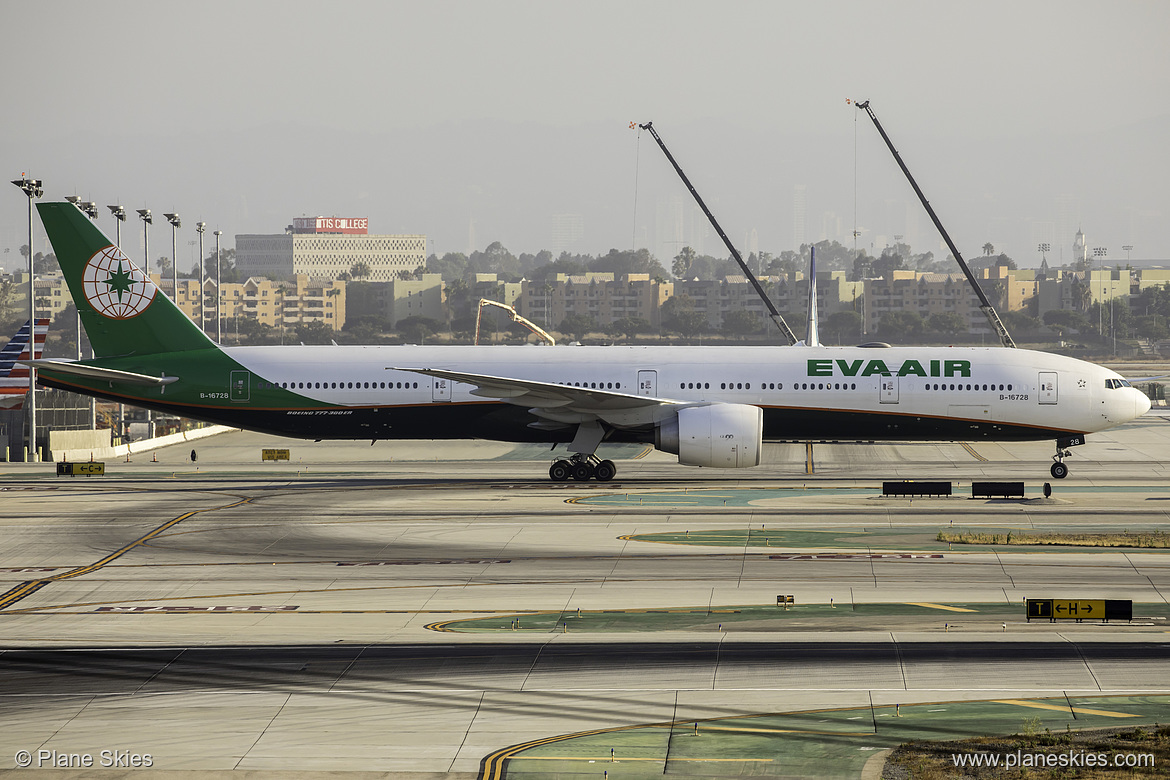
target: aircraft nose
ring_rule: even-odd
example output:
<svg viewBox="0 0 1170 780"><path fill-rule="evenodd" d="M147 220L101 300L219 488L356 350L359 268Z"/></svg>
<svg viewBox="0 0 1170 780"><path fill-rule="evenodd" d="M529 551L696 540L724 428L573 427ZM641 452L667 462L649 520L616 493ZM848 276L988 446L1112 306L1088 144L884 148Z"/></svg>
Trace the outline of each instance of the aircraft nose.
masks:
<svg viewBox="0 0 1170 780"><path fill-rule="evenodd" d="M1137 395L1135 399L1136 405L1136 417L1140 417L1150 410L1151 406L1151 402L1148 396L1143 392L1135 389Z"/></svg>

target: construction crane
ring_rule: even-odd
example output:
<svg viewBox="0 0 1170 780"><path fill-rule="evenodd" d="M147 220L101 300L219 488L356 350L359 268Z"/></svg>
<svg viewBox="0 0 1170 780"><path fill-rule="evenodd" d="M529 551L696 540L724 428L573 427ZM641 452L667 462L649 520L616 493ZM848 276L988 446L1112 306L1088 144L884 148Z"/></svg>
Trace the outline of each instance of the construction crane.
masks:
<svg viewBox="0 0 1170 780"><path fill-rule="evenodd" d="M477 308L475 336L474 344L479 345L480 326L483 309L488 306L500 308L508 312L512 320L524 326L539 338L551 346L555 346L555 339L544 330L519 314L514 307L500 302L481 298Z"/></svg>
<svg viewBox="0 0 1170 780"><path fill-rule="evenodd" d="M921 202L980 301L980 308L1004 347L1012 348L1016 346L1008 331L996 312L943 225L921 190L871 108L869 101L855 103L857 108L867 113Z"/></svg>
<svg viewBox="0 0 1170 780"><path fill-rule="evenodd" d="M718 234L768 310L771 319L791 345L797 344L797 338L750 269L723 230L654 128L651 122L640 124L631 122L631 127L636 127L648 131L660 147L695 200Z"/></svg>

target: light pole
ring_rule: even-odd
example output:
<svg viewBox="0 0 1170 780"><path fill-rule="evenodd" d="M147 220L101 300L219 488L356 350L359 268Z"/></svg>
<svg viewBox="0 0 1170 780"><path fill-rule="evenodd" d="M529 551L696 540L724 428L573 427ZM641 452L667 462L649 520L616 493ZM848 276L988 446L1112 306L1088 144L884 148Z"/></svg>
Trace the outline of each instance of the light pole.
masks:
<svg viewBox="0 0 1170 780"><path fill-rule="evenodd" d="M95 202L90 201L81 201L78 196L66 196L66 200L74 205L92 220L96 219L98 212ZM80 315L80 310L75 301L76 319L76 334L77 338L76 351L76 360L83 360L81 341L82 341L82 327Z"/></svg>
<svg viewBox="0 0 1170 780"><path fill-rule="evenodd" d="M172 227L172 273L173 277L172 300L177 305L178 292L177 279L177 254L176 250L177 236L177 230L181 225L181 220L178 213L165 213L164 216L168 221Z"/></svg>
<svg viewBox="0 0 1170 780"><path fill-rule="evenodd" d="M81 344L82 338L82 328L79 308L75 300L76 328L76 359L81 360L83 356ZM71 203L92 219L96 216L96 206L91 214L87 207L93 205L92 202L83 203L79 196L73 195L71 196L66 196L65 200Z"/></svg>
<svg viewBox="0 0 1170 780"><path fill-rule="evenodd" d="M1127 254L1127 265L1129 265L1131 261L1131 254L1130 254L1133 249L1133 245L1123 245L1122 248Z"/></svg>
<svg viewBox="0 0 1170 780"><path fill-rule="evenodd" d="M116 221L116 247L120 250L120 236L122 223L127 219L125 208L119 205L108 205L107 207ZM125 439L125 415L124 404L120 403L118 405L119 416L117 423L118 439Z"/></svg>
<svg viewBox="0 0 1170 780"><path fill-rule="evenodd" d="M28 258L29 280L29 337L30 357L35 357L35 330L36 320L34 270L32 200L43 195L42 181L29 178L11 181L25 193L28 199L28 239L29 253ZM28 431L27 448L34 463L39 461L36 445L36 425L35 366L29 365L29 376Z"/></svg>
<svg viewBox="0 0 1170 780"><path fill-rule="evenodd" d="M126 219L126 213L124 208L120 205L108 205L107 207L110 211L112 215L116 220L116 247L120 250L120 239L121 225Z"/></svg>
<svg viewBox="0 0 1170 780"><path fill-rule="evenodd" d="M199 235L198 241L199 245L199 306L200 324L201 330L206 331L206 323L204 301L204 253L203 238L206 227L206 223L201 221L196 224L196 229Z"/></svg>
<svg viewBox="0 0 1170 780"><path fill-rule="evenodd" d="M1113 327L1113 274L1112 269L1109 269L1110 276L1109 283L1110 322L1112 333ZM1101 247L1096 247L1093 250L1093 258L1102 258L1102 267L1105 268L1104 258L1107 258L1107 248ZM1099 329L1103 332L1103 309L1101 309L1099 316ZM1115 334L1113 335L1114 343L1114 354L1116 353L1115 344Z"/></svg>
<svg viewBox="0 0 1170 780"><path fill-rule="evenodd" d="M72 203L76 206L92 220L96 219L98 212L96 204L92 201L82 201L76 196L67 196L66 200ZM82 344L82 324L80 314L80 308L74 300L76 319L76 359L79 361L83 359ZM90 419L90 430L96 430L96 398L90 395L89 399Z"/></svg>
<svg viewBox="0 0 1170 780"><path fill-rule="evenodd" d="M145 265L144 272L147 278L150 279L149 265L150 267L149 254L148 226L152 223L152 215L150 209L138 209L137 212L143 222L144 228L144 247ZM148 438L154 438L154 426L152 413L147 409Z"/></svg>
<svg viewBox="0 0 1170 780"><path fill-rule="evenodd" d="M151 209L137 209L138 216L143 220L144 228L144 255L145 259L144 272L149 279L150 273L148 227L152 222Z"/></svg>
<svg viewBox="0 0 1170 780"><path fill-rule="evenodd" d="M220 237L222 234L222 230L215 230L214 234L216 241L216 290L215 294L216 316L216 325L217 343L222 343L222 335L221 324L222 318L221 305L221 288L222 290L220 259Z"/></svg>

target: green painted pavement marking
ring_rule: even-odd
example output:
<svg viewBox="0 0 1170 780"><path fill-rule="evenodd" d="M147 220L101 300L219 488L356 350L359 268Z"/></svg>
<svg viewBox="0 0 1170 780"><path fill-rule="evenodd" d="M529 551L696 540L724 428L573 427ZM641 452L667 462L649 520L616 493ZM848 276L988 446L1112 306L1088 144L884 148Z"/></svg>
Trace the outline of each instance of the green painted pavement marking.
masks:
<svg viewBox="0 0 1170 780"><path fill-rule="evenodd" d="M1022 733L1030 728L1062 735L1066 728L1077 730L1122 725L1128 727L1163 722L1170 716L1170 696L1029 699L1030 708L1001 701L943 702L757 715L718 719L635 725L576 736L551 737L507 750L505 771L498 776L514 780L560 776L600 776L607 770L610 777L631 780L659 778L665 774L740 775L764 778L796 777L821 779L856 778L873 753L913 740L951 740L990 735ZM1117 713L1131 716L1119 720Z"/></svg>
<svg viewBox="0 0 1170 780"><path fill-rule="evenodd" d="M638 492L585 496L572 499L572 503L596 505L656 505L747 506L757 501L807 497L848 496L868 499L881 496L881 486L833 487L803 487L742 488L685 488L677 490ZM1076 486L1053 485L1053 497L1064 494L1152 493L1159 494L1170 493L1170 485ZM955 483L955 495L949 498L928 498L914 497L911 501L928 502L942 506L962 500L969 500L970 483ZM1026 498L1042 498L1041 483L1027 485ZM889 502L904 502L906 498L890 497Z"/></svg>
<svg viewBox="0 0 1170 780"><path fill-rule="evenodd" d="M809 488L776 487L739 489L719 488L688 488L658 492L616 493L575 498L572 503L608 505L635 505L668 504L714 506L745 506L756 500L800 497L805 496L833 496L848 495L861 497L880 496L881 487L843 487Z"/></svg>
<svg viewBox="0 0 1170 780"><path fill-rule="evenodd" d="M784 623L833 621L832 628L866 630L873 628L870 619L894 616L927 617L941 630L944 623L955 626L983 623L998 630L1005 617L1019 623L1027 620L1023 604L989 603L920 603L811 604L790 606L762 605L611 610L580 610L518 613L447 621L427 625L432 630L463 633L626 633L683 630L745 629L765 631L785 629ZM1170 618L1170 605L1159 603L1134 603L1134 619Z"/></svg>

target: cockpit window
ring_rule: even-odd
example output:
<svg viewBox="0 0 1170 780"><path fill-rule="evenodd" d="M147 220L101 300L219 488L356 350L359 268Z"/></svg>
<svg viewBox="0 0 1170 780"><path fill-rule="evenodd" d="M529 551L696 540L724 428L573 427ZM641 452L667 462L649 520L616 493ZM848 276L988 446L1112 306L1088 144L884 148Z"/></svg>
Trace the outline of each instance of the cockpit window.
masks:
<svg viewBox="0 0 1170 780"><path fill-rule="evenodd" d="M1127 380L1121 379L1106 379L1105 384L1107 389L1115 389L1125 387L1132 387L1131 383Z"/></svg>

